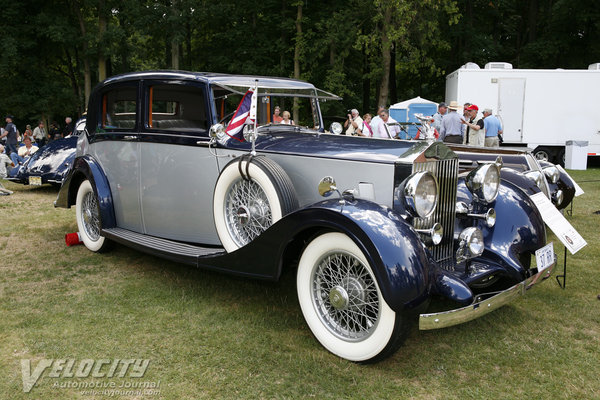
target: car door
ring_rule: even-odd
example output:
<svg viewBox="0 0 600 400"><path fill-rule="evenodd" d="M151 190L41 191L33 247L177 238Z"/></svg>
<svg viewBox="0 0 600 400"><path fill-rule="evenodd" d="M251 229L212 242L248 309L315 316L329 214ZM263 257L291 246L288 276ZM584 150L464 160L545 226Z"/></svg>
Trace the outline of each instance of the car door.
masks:
<svg viewBox="0 0 600 400"><path fill-rule="evenodd" d="M143 227L139 193L140 177L140 158L138 137L139 115L138 95L140 82L136 81L124 82L108 86L100 95L98 104L94 104L96 115L96 124L91 147L91 152L102 167L108 179L112 196L117 226L137 232L143 233Z"/></svg>
<svg viewBox="0 0 600 400"><path fill-rule="evenodd" d="M143 90L144 106L142 131L140 137L141 169L141 182L140 189L143 220L146 234L174 240L212 245L220 245L214 225L212 206L212 196L218 173L217 163L213 148L209 149L209 117L206 87L202 82L159 80L144 81Z"/></svg>

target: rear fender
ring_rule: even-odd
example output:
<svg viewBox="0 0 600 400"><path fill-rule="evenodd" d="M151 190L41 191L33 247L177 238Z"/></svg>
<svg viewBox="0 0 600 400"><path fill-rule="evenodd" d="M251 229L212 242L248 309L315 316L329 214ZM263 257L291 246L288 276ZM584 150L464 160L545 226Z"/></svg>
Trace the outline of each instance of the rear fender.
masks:
<svg viewBox="0 0 600 400"><path fill-rule="evenodd" d="M100 210L102 229L104 229L116 227L116 220L114 212L111 190L103 170L97 161L91 155L85 155L75 159L72 167L62 185L55 203L55 207L69 208L76 203L77 192L81 183L87 179L91 184L97 197Z"/></svg>

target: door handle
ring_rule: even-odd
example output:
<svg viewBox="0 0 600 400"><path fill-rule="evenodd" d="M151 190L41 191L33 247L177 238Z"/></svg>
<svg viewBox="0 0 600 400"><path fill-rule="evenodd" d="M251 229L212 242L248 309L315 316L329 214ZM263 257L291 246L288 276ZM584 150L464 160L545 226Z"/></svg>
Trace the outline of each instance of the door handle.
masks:
<svg viewBox="0 0 600 400"><path fill-rule="evenodd" d="M138 137L134 135L125 135L124 138L124 140L137 140Z"/></svg>

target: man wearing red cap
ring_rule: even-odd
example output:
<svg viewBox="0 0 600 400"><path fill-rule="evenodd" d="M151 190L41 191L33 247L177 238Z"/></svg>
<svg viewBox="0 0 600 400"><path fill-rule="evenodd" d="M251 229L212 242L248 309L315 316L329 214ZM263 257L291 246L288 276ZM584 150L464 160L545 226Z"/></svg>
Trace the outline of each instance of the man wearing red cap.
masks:
<svg viewBox="0 0 600 400"><path fill-rule="evenodd" d="M478 105L472 104L465 109L469 116L468 120L463 120L463 123L467 125L466 132L467 144L475 146L483 147L485 138L484 127L484 123L483 119L477 117L478 111Z"/></svg>

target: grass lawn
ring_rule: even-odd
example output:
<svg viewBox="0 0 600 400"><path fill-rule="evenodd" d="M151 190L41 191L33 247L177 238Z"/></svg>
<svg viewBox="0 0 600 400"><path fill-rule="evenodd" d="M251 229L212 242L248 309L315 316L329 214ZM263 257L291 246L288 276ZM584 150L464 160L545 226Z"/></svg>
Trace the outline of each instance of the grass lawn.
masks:
<svg viewBox="0 0 600 400"><path fill-rule="evenodd" d="M102 378L98 382L159 382L158 393L116 395L125 398L206 399L390 398L445 399L600 399L600 273L599 216L600 204L600 169L572 172L586 194L575 200L573 216L568 218L590 244L574 256L569 255L566 291L549 279L519 301L469 323L437 331L413 331L403 347L392 357L374 365L358 365L332 356L313 338L302 317L295 293L295 270L290 269L278 283L259 282L198 270L159 259L119 246L106 254L92 254L83 246L65 247L64 234L77 231L74 209L54 209L52 203L58 190L50 187L30 187L3 182L15 194L0 198L0 399L57 399L109 397L83 394L81 389L54 386L71 382L90 382L92 378L52 378L48 369L29 393L23 392L21 359L31 360L32 371L41 359L135 359L150 359L144 378ZM562 261L563 247L549 234Z"/></svg>

